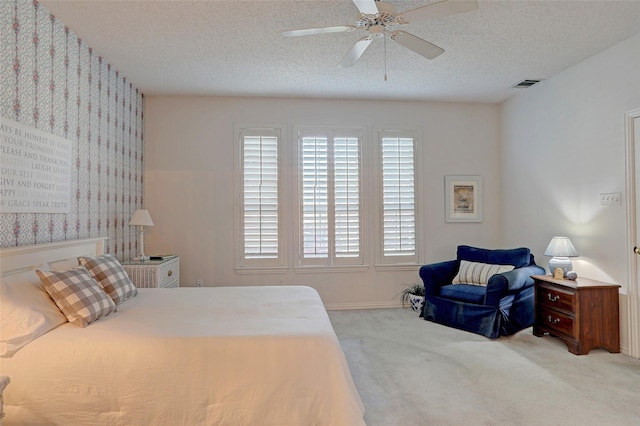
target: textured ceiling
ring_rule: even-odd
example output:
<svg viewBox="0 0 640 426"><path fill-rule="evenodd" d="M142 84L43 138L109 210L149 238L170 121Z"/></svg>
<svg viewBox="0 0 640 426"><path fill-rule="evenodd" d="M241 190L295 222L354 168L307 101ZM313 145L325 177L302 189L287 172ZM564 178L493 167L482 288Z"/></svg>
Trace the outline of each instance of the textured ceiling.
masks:
<svg viewBox="0 0 640 426"><path fill-rule="evenodd" d="M167 1L39 0L45 7L121 72L146 95L180 95L265 96L499 102L525 89L512 89L512 85L524 79L546 79L588 57L640 32L640 1L552 1L479 0L476 11L409 24L402 29L444 48L446 52L433 60L428 60L390 40L385 43L376 39L352 69L336 67L357 39L365 35L364 30L293 38L283 38L280 32L293 29L354 24L358 11L351 0ZM429 4L429 0L392 2L400 12Z"/></svg>

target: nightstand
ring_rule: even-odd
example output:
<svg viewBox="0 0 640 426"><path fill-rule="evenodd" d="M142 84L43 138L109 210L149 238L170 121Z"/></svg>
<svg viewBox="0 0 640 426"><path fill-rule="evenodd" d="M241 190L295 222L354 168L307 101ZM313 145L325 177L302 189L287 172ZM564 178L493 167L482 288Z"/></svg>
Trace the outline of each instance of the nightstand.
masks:
<svg viewBox="0 0 640 426"><path fill-rule="evenodd" d="M547 333L563 340L571 353L578 355L588 354L591 349L601 347L608 349L611 353L620 353L619 320L619 285L602 282L585 278L579 278L575 281L554 279L550 276L542 276L534 275L535 287L535 320L533 328L533 335L540 337Z"/></svg>
<svg viewBox="0 0 640 426"><path fill-rule="evenodd" d="M162 288L179 287L179 256L172 256L159 260L150 260L140 261L132 260L121 262L128 275L136 287L141 288Z"/></svg>

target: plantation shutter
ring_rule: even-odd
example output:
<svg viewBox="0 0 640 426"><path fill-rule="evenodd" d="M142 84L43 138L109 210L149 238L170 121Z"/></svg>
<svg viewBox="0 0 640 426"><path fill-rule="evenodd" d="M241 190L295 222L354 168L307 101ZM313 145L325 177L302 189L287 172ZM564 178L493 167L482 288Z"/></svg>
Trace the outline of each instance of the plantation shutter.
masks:
<svg viewBox="0 0 640 426"><path fill-rule="evenodd" d="M299 146L301 206L301 264L331 266L361 264L363 260L361 246L361 161L361 132L326 129L300 130Z"/></svg>
<svg viewBox="0 0 640 426"><path fill-rule="evenodd" d="M358 138L352 137L336 137L334 141L334 163L335 235L336 257L350 257L359 256L360 250L360 196L359 161L360 155Z"/></svg>
<svg viewBox="0 0 640 426"><path fill-rule="evenodd" d="M244 259L274 259L279 257L279 228L278 205L278 135L261 135L255 136L243 135L243 142L243 219Z"/></svg>
<svg viewBox="0 0 640 426"><path fill-rule="evenodd" d="M414 164L414 137L399 137L383 136L381 140L382 180L382 192L383 204L382 208L383 234L383 256L412 256L416 254L416 236Z"/></svg>
<svg viewBox="0 0 640 426"><path fill-rule="evenodd" d="M329 176L328 139L324 137L303 137L301 142L302 203L303 258L327 258L329 254L329 229L328 182Z"/></svg>

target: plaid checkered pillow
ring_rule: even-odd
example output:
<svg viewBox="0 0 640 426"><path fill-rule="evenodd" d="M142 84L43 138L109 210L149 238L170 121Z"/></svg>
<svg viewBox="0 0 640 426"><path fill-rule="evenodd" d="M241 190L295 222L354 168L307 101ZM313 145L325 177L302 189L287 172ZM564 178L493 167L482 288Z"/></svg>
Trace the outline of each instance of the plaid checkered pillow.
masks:
<svg viewBox="0 0 640 426"><path fill-rule="evenodd" d="M81 327L85 327L91 323L116 311L116 305L110 297L104 292L100 286L90 275L86 269L78 267L70 270L57 272L36 270L38 275L44 287L59 308L69 321Z"/></svg>
<svg viewBox="0 0 640 426"><path fill-rule="evenodd" d="M98 281L104 290L113 300L117 305L131 298L135 297L138 293L137 289L130 279L122 266L114 256L109 254L104 254L97 257L80 257L78 262L90 272L94 279Z"/></svg>

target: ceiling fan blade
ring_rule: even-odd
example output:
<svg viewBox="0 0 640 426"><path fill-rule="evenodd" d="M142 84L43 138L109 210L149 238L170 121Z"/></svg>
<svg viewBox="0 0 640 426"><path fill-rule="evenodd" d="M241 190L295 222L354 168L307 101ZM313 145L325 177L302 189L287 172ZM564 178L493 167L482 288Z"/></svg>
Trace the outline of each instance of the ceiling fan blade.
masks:
<svg viewBox="0 0 640 426"><path fill-rule="evenodd" d="M356 42L355 44L349 52L343 59L340 66L344 68L353 66L362 55L368 47L372 41L372 36L365 36Z"/></svg>
<svg viewBox="0 0 640 426"><path fill-rule="evenodd" d="M285 37L293 37L311 35L332 33L343 32L348 32L352 31L356 29L356 27L351 25L342 25L340 26L325 27L294 30L286 31L281 33Z"/></svg>
<svg viewBox="0 0 640 426"><path fill-rule="evenodd" d="M445 0L440 2L431 4L404 12L396 16L396 21L400 24L405 24L449 15L473 11L478 9L478 5L476 0Z"/></svg>
<svg viewBox="0 0 640 426"><path fill-rule="evenodd" d="M379 12L374 0L352 0L362 15L377 15Z"/></svg>
<svg viewBox="0 0 640 426"><path fill-rule="evenodd" d="M444 49L413 35L403 31L396 31L391 34L391 39L411 50L429 59L433 59L443 53Z"/></svg>

